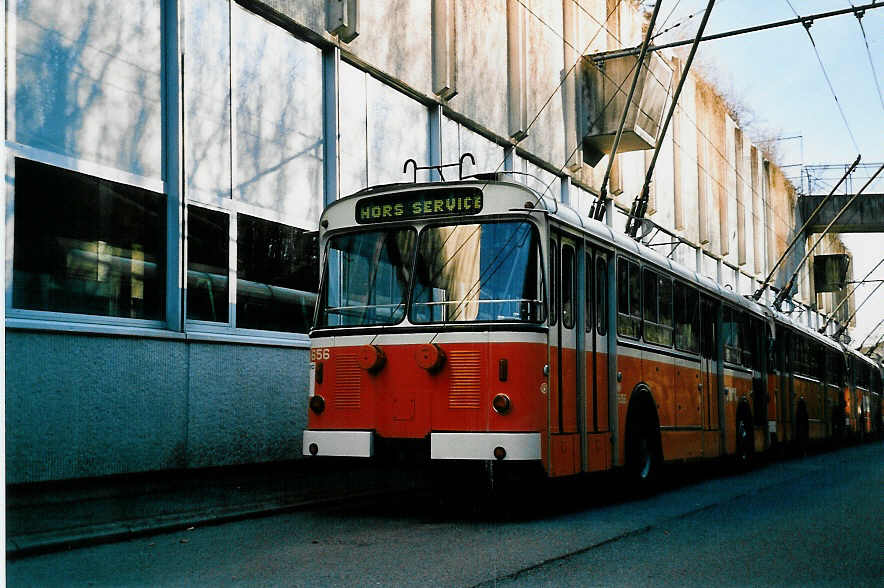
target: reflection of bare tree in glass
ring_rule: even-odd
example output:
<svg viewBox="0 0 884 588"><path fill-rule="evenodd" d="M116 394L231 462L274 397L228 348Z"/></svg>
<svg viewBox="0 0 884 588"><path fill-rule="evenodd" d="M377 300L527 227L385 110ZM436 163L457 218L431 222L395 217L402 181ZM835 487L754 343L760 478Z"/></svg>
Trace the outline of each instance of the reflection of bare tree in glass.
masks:
<svg viewBox="0 0 884 588"><path fill-rule="evenodd" d="M321 55L318 49L295 38L281 29L271 28L252 15L235 13L232 64L234 73L233 104L236 136L235 197L250 203L298 217L311 224L317 222L322 206L322 146ZM298 193L305 188L311 193Z"/></svg>
<svg viewBox="0 0 884 588"><path fill-rule="evenodd" d="M20 1L16 5L15 105L14 130L16 142L82 159L91 160L139 175L157 177L161 175L161 87L160 10L146 2L119 6L109 2L85 1L60 11L57 3L46 0ZM146 58L144 48L154 49Z"/></svg>

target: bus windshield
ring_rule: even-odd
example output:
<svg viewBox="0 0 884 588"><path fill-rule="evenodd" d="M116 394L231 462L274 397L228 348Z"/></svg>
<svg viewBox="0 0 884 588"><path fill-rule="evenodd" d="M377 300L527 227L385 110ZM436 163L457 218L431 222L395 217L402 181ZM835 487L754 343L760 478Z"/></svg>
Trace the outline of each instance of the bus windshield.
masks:
<svg viewBox="0 0 884 588"><path fill-rule="evenodd" d="M400 322L405 317L405 302L409 284L416 237L415 229L403 228L344 234L330 238L328 247L317 327L389 325Z"/></svg>
<svg viewBox="0 0 884 588"><path fill-rule="evenodd" d="M539 322L544 320L539 240L536 228L531 223L523 222L496 222L428 227L422 232L418 243L410 319L412 323L483 321L516 321Z"/></svg>

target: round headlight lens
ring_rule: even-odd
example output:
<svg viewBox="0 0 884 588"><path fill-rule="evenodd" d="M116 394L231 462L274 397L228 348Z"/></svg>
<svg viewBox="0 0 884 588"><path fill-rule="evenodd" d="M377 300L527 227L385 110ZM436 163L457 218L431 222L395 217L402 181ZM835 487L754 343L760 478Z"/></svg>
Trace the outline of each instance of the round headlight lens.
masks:
<svg viewBox="0 0 884 588"><path fill-rule="evenodd" d="M498 394L493 398L492 405L493 409L499 414L503 415L508 413L511 409L511 402L508 396L504 394Z"/></svg>
<svg viewBox="0 0 884 588"><path fill-rule="evenodd" d="M316 415L320 414L324 411L325 407L325 401L323 397L319 395L315 395L310 398L309 403L309 407Z"/></svg>

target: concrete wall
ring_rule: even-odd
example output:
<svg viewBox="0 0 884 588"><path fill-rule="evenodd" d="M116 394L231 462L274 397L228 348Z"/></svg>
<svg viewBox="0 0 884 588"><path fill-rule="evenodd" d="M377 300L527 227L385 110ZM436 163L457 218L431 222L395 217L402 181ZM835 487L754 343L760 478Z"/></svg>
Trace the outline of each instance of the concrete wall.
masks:
<svg viewBox="0 0 884 588"><path fill-rule="evenodd" d="M8 330L6 334L6 481L10 484L168 469L242 464L298 458L301 452L301 431L306 424L306 389L307 350L264 346L176 341L147 338L100 336Z"/></svg>

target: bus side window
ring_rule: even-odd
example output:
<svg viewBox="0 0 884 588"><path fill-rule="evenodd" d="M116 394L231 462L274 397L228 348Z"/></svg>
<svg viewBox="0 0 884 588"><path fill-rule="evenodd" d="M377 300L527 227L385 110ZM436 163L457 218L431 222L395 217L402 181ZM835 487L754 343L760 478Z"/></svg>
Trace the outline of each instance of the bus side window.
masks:
<svg viewBox="0 0 884 588"><path fill-rule="evenodd" d="M700 347L701 353L704 358L713 359L717 358L717 332L716 328L718 307L714 301L703 296L700 303L701 305L700 320L702 321L700 325Z"/></svg>
<svg viewBox="0 0 884 588"><path fill-rule="evenodd" d="M588 251L585 255L585 332L592 332L594 321L594 308L593 271L592 256Z"/></svg>
<svg viewBox="0 0 884 588"><path fill-rule="evenodd" d="M576 297L575 293L576 289L576 258L574 248L569 245L562 246L562 265L561 269L562 273L561 281L562 285L562 324L564 328L570 329L575 326L575 311L574 302Z"/></svg>
<svg viewBox="0 0 884 588"><path fill-rule="evenodd" d="M699 343L698 320L698 294L696 290L686 285L676 281L675 286L675 347L684 351L697 352Z"/></svg>
<svg viewBox="0 0 884 588"><path fill-rule="evenodd" d="M549 243L549 274L550 278L549 315L549 323L551 327L556 324L558 313L558 266L557 262L558 258L558 246L556 241L551 239Z"/></svg>
<svg viewBox="0 0 884 588"><path fill-rule="evenodd" d="M607 297L607 261L603 258L598 256L596 264L596 303L597 331L600 336L604 336L607 332L607 314L608 310Z"/></svg>
<svg viewBox="0 0 884 588"><path fill-rule="evenodd" d="M641 311L641 276L638 264L629 261L624 258L619 258L617 269L617 290L618 294L617 321L617 331L619 335L636 339L640 337Z"/></svg>

